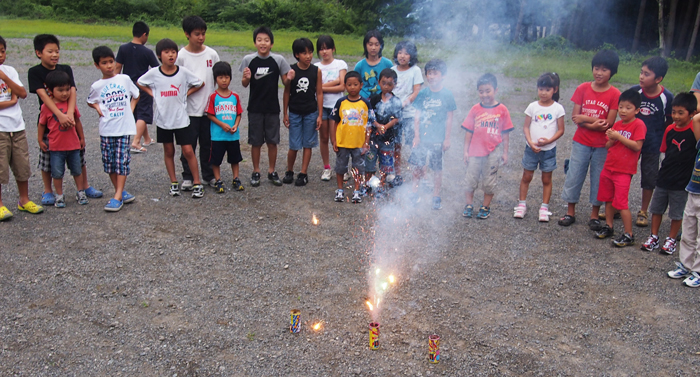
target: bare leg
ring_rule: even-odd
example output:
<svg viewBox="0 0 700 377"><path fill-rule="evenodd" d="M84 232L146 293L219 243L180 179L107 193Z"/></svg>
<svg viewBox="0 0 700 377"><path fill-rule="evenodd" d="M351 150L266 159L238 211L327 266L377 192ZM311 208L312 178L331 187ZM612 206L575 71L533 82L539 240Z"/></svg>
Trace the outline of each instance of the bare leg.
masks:
<svg viewBox="0 0 700 377"><path fill-rule="evenodd" d="M641 211L646 212L647 212L653 193L653 190L643 189L642 192L642 198Z"/></svg>
<svg viewBox="0 0 700 377"><path fill-rule="evenodd" d="M310 148L304 148L303 151L303 157L302 164L301 173L306 174L307 174L308 166L309 166L312 155L312 149Z"/></svg>
<svg viewBox="0 0 700 377"><path fill-rule="evenodd" d="M625 232L629 234L631 236L633 235L632 226L632 220L631 213L629 209L625 209L623 210L619 210L619 212L623 221L624 227ZM607 207L606 205L606 220L607 218ZM613 217L614 215L614 209L613 211Z"/></svg>
<svg viewBox="0 0 700 377"><path fill-rule="evenodd" d="M259 173L260 171L259 165L260 167L261 147L263 146L251 146L251 154L253 165L253 171Z"/></svg>
<svg viewBox="0 0 700 377"><path fill-rule="evenodd" d="M175 156L175 147L173 143L163 143L164 156L164 160L167 172L168 172L169 178L171 182L177 182L175 171L174 154Z"/></svg>
<svg viewBox="0 0 700 377"><path fill-rule="evenodd" d="M576 203L568 203L567 214L568 215L574 217L575 215L575 211ZM597 215L596 213L596 217L597 219Z"/></svg>
<svg viewBox="0 0 700 377"><path fill-rule="evenodd" d="M276 144L267 143L268 153L269 164L269 168L268 173L271 173L275 171L277 155L277 151L278 147Z"/></svg>
<svg viewBox="0 0 700 377"><path fill-rule="evenodd" d="M221 179L220 172L220 166L213 165L211 166L212 170L213 174L214 174L214 178L218 181Z"/></svg>
<svg viewBox="0 0 700 377"><path fill-rule="evenodd" d="M529 187L534 175L534 171L528 170L524 170L523 173L520 184L519 195L519 200L526 200Z"/></svg>
<svg viewBox="0 0 700 377"><path fill-rule="evenodd" d="M653 235L657 235L658 236L659 229L662 222L662 215L660 214L652 214L651 234Z"/></svg>
<svg viewBox="0 0 700 377"><path fill-rule="evenodd" d="M669 233L669 237L674 238L672 239L677 239L678 234L682 226L682 220L671 220L671 224Z"/></svg>
<svg viewBox="0 0 700 377"><path fill-rule="evenodd" d="M298 151L290 149L289 149L287 157L287 171L293 171L294 169L294 165L296 160L297 154Z"/></svg>
<svg viewBox="0 0 700 377"><path fill-rule="evenodd" d="M467 191L465 194L466 203L467 205L471 205L473 203L473 199L474 193L473 191Z"/></svg>
<svg viewBox="0 0 700 377"><path fill-rule="evenodd" d="M442 171L435 171L434 173L433 171L434 179L434 187L433 196L440 196L441 191L442 179Z"/></svg>
<svg viewBox="0 0 700 377"><path fill-rule="evenodd" d="M238 178L239 172L239 164L237 163L235 164L231 164L232 174L234 179Z"/></svg>
<svg viewBox="0 0 700 377"><path fill-rule="evenodd" d="M590 218L593 219L598 219L598 214L600 210L600 206L592 206L592 208ZM606 204L605 212L606 216L606 220L608 216L608 204ZM612 216L614 216L615 211L613 207L610 204L610 206L612 209L613 210L610 216L611 216L611 222L612 220Z"/></svg>
<svg viewBox="0 0 700 377"><path fill-rule="evenodd" d="M80 176L81 177L83 189L87 189L89 186L87 176L87 170L86 166L82 166L82 172Z"/></svg>
<svg viewBox="0 0 700 377"><path fill-rule="evenodd" d="M615 210L612 205L611 202L606 202L605 208L606 220L606 224L612 229L614 229L613 224L613 219L615 211ZM597 216L599 209L595 209L594 212L597 219Z"/></svg>
<svg viewBox="0 0 700 377"><path fill-rule="evenodd" d="M490 204L494 196L494 194L484 194L484 199L483 206L488 207L490 207Z"/></svg>
<svg viewBox="0 0 700 377"><path fill-rule="evenodd" d="M320 141L320 145L319 147L324 167L329 166L329 120L323 120L321 127L319 131Z"/></svg>
<svg viewBox="0 0 700 377"><path fill-rule="evenodd" d="M42 181L44 185L44 193L52 193L53 191L52 187L51 186L52 180L51 173L49 172L42 171Z"/></svg>
<svg viewBox="0 0 700 377"><path fill-rule="evenodd" d="M340 174L336 173L337 184L337 188L339 189L343 189L343 182L344 184L343 178L343 174Z"/></svg>
<svg viewBox="0 0 700 377"><path fill-rule="evenodd" d="M63 182L63 178L53 178L53 182L55 189L56 195L63 195L63 188L62 186Z"/></svg>
<svg viewBox="0 0 700 377"><path fill-rule="evenodd" d="M30 201L28 195L28 181L16 181L17 185L19 194L19 201L20 205L24 206L26 204ZM2 206L2 201L0 195L0 206ZM0 188L0 193L1 191L1 186Z"/></svg>
<svg viewBox="0 0 700 377"><path fill-rule="evenodd" d="M115 189L115 193L114 198L115 200L122 201L122 194L124 190L125 186L126 178L127 176L123 175L119 175L115 173L110 173L109 176L112 183Z"/></svg>
<svg viewBox="0 0 700 377"><path fill-rule="evenodd" d="M543 172L542 174L543 192L543 203L545 204L549 204L550 199L551 199L552 187L552 172Z"/></svg>
<svg viewBox="0 0 700 377"><path fill-rule="evenodd" d="M197 162L196 156L192 147L192 145L181 145L182 154L186 159L190 168L193 178L193 184L201 184L199 173L199 168Z"/></svg>
<svg viewBox="0 0 700 377"><path fill-rule="evenodd" d="M84 190L88 187L85 184L84 174L81 174L77 176L74 176L73 175L77 190L80 191Z"/></svg>

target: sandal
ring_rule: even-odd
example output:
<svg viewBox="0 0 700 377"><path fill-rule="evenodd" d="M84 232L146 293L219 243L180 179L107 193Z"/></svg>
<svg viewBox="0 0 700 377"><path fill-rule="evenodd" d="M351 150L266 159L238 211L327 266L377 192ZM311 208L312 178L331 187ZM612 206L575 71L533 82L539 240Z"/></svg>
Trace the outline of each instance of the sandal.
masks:
<svg viewBox="0 0 700 377"><path fill-rule="evenodd" d="M647 227L649 224L648 219L648 215L646 211L642 211L640 210L637 215L636 224L639 227Z"/></svg>
<svg viewBox="0 0 700 377"><path fill-rule="evenodd" d="M569 226L574 223L575 223L575 216L569 215L568 214L558 220L558 225L563 226Z"/></svg>
<svg viewBox="0 0 700 377"><path fill-rule="evenodd" d="M590 219L588 223L589 229L593 231L598 231L602 229L601 221L597 219Z"/></svg>

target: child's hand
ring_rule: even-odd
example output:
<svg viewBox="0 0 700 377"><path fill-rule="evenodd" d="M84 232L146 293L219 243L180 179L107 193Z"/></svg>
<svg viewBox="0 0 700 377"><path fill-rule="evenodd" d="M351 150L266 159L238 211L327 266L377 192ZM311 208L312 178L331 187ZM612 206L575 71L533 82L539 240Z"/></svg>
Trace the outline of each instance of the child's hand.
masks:
<svg viewBox="0 0 700 377"><path fill-rule="evenodd" d="M48 146L44 142L42 138L39 138L38 141L40 148L43 152L48 152Z"/></svg>
<svg viewBox="0 0 700 377"><path fill-rule="evenodd" d="M549 139L542 137L537 140L537 146L544 146L550 143L549 140Z"/></svg>
<svg viewBox="0 0 700 377"><path fill-rule="evenodd" d="M402 106L403 107L405 108L406 107L410 105L411 105L412 102L407 97L407 99L403 101Z"/></svg>
<svg viewBox="0 0 700 377"><path fill-rule="evenodd" d="M224 126L226 127L222 127L223 131L227 133L233 133L231 127L227 125Z"/></svg>
<svg viewBox="0 0 700 377"><path fill-rule="evenodd" d="M251 79L251 72L250 68L246 67L243 72L243 78L248 80Z"/></svg>
<svg viewBox="0 0 700 377"><path fill-rule="evenodd" d="M616 131L612 129L608 129L606 132L606 136L607 136L609 140L619 140L620 136L619 132Z"/></svg>
<svg viewBox="0 0 700 377"><path fill-rule="evenodd" d="M361 155L365 155L368 151L369 150L369 146L366 144L362 147L361 151Z"/></svg>
<svg viewBox="0 0 700 377"><path fill-rule="evenodd" d="M592 128L596 128L602 131L606 130L609 126L606 120L602 119L599 119L594 122L591 125Z"/></svg>
<svg viewBox="0 0 700 377"><path fill-rule="evenodd" d="M238 128L238 125L234 125L233 127L230 127L230 133L232 133L232 134L236 132Z"/></svg>
<svg viewBox="0 0 700 377"><path fill-rule="evenodd" d="M291 70L287 73L287 79L290 81L294 79L295 77L295 72L293 69Z"/></svg>
<svg viewBox="0 0 700 377"><path fill-rule="evenodd" d="M316 129L317 131L320 130L320 129L322 125L322 117L320 114L316 121Z"/></svg>
<svg viewBox="0 0 700 377"><path fill-rule="evenodd" d="M579 124L584 122L584 120L585 116L582 114L574 114L576 115L572 115L572 120L575 124Z"/></svg>
<svg viewBox="0 0 700 377"><path fill-rule="evenodd" d="M502 165L506 165L508 161L508 158L506 153L505 152L502 156L501 161L502 159Z"/></svg>
<svg viewBox="0 0 700 377"><path fill-rule="evenodd" d="M468 150L465 149L463 153L463 159L464 163L468 165L469 159L469 154Z"/></svg>
<svg viewBox="0 0 700 377"><path fill-rule="evenodd" d="M60 113L57 117L56 117L62 127L68 129L75 126L75 120L65 114Z"/></svg>
<svg viewBox="0 0 700 377"><path fill-rule="evenodd" d="M451 146L450 141L449 139L445 139L445 141L443 143L442 149L443 151L447 151L450 147Z"/></svg>
<svg viewBox="0 0 700 377"><path fill-rule="evenodd" d="M380 135L384 135L386 131L386 129L385 125L381 125L381 123L377 128L379 136Z"/></svg>
<svg viewBox="0 0 700 377"><path fill-rule="evenodd" d="M538 147L538 144L529 144L530 147L534 153L539 153L541 150L542 149Z"/></svg>
<svg viewBox="0 0 700 377"><path fill-rule="evenodd" d="M80 141L80 147L81 145L80 149L83 150L85 149L86 143L84 138L81 138Z"/></svg>
<svg viewBox="0 0 700 377"><path fill-rule="evenodd" d="M284 114L283 117L283 123L286 128L289 128L289 118L288 114ZM289 72L294 72L292 71L291 71Z"/></svg>
<svg viewBox="0 0 700 377"><path fill-rule="evenodd" d="M339 150L335 142L331 143L333 144L333 149L335 153L336 151L336 154Z"/></svg>

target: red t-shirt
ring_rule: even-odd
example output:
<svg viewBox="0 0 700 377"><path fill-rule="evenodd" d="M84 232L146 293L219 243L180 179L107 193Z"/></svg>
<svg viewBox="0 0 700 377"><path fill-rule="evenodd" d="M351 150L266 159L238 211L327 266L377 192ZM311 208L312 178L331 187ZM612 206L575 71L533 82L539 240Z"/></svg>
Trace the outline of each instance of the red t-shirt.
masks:
<svg viewBox="0 0 700 377"><path fill-rule="evenodd" d="M502 134L512 130L513 126L509 112L503 104L499 103L492 107L484 107L480 103L473 106L470 110L462 125L465 130L473 133L469 148L469 157L481 157L489 155L502 141Z"/></svg>
<svg viewBox="0 0 700 377"><path fill-rule="evenodd" d="M80 145L80 141L76 131L75 127L66 128L62 127L55 116L45 104L42 104L40 112L40 116L39 123L44 125L48 128L49 147L50 151L69 151L81 149ZM63 114L67 114L68 102L55 103L58 108ZM80 117L80 112L76 106L74 116L76 120Z"/></svg>
<svg viewBox="0 0 700 377"><path fill-rule="evenodd" d="M626 173L632 175L636 174L638 161L641 150L636 152L617 141L608 149L604 168L614 172ZM621 120L615 123L612 129L619 132L622 136L634 141L644 140L646 136L646 126L641 119L636 118L631 122L625 125Z"/></svg>
<svg viewBox="0 0 700 377"><path fill-rule="evenodd" d="M585 82L578 86L573 95L571 101L578 105L581 105L581 114L603 120L607 119L610 110L617 110L620 92L614 85L604 92L597 92L592 89L591 82ZM605 146L607 139L604 131L594 131L584 127L579 126L576 131L573 140L583 145L596 148Z"/></svg>

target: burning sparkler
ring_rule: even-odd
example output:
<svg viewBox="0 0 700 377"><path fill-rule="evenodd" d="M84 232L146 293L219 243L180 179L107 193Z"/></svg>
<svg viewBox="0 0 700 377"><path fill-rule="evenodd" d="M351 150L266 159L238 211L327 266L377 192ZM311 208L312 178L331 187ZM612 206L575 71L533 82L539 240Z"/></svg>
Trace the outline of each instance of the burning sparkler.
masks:
<svg viewBox="0 0 700 377"><path fill-rule="evenodd" d="M312 214L312 224L315 225L319 225L319 221L315 214Z"/></svg>

